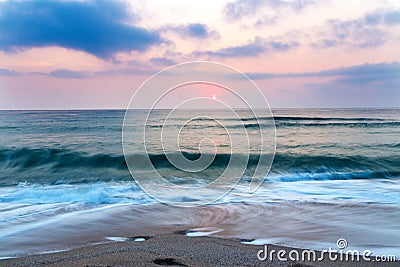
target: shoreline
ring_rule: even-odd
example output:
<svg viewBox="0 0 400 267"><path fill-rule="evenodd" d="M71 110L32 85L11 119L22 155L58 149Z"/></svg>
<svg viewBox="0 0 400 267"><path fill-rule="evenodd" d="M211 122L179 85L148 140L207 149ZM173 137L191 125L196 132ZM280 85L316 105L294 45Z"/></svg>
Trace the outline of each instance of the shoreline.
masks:
<svg viewBox="0 0 400 267"><path fill-rule="evenodd" d="M161 251L160 246L167 241L156 241L167 236L169 246L183 253L174 256L165 251L164 257L186 258L186 253L196 254L191 247L198 238L207 238L209 244L207 250L218 250L213 243L230 242L228 246L236 247L230 254L244 253L250 247L257 247L251 256L258 263L256 252L266 244L277 244L277 246L267 245L272 249L280 247L310 249L317 251L331 248L336 249L338 238L345 237L348 242L348 249L362 251L369 249L376 255L396 255L399 260L397 238L389 236L375 228L367 227L375 232L368 232L357 226L356 222L368 218L369 222L379 223L386 230L395 225L385 217L378 218L374 212L378 207L340 206L340 209L333 209L330 204L307 205L306 203L296 204L245 204L229 204L205 206L184 209L160 204L139 206L120 205L94 210L80 210L75 214L60 215L48 220L41 226L13 234L3 228L3 233L10 233L0 241L0 257L19 257L0 261L0 267L7 261L13 261L16 265L25 266L32 260L39 261L58 255L60 260L73 251L83 250L82 255L95 248L100 255L103 249L96 246L125 246L120 244L135 244L137 250L152 244L154 252ZM133 242L135 237L146 237L150 237L142 242ZM345 224L336 218L354 218ZM206 255L207 258L217 258L222 255ZM393 215L397 210L386 209ZM318 216L318 222L309 220ZM76 263L77 266L92 265ZM392 216L393 223L398 216ZM241 244L241 240L251 244ZM181 249L177 246L185 243ZM126 259L126 254L120 256ZM369 266L383 266L381 264ZM26 256L30 259L25 261Z"/></svg>
<svg viewBox="0 0 400 267"><path fill-rule="evenodd" d="M331 254L337 255L338 260L334 261L329 259L328 254L324 254L321 261L321 251L316 251L317 261L301 260L301 256L295 262L288 258L289 253L301 255L304 249L287 247L275 245L261 245L243 244L240 239L224 238L212 236L187 236L181 231L179 232L149 236L141 236L126 238L122 241L87 245L73 248L70 250L23 256L19 258L0 259L0 265L5 267L10 266L298 266L380 266L398 266L399 262L376 262L373 256L369 262L364 260L360 257L360 261L353 260L343 261L339 260L339 254ZM287 261L280 261L274 253L271 261L267 256L264 262L257 258L258 253L262 258L267 247L267 252L285 250Z"/></svg>

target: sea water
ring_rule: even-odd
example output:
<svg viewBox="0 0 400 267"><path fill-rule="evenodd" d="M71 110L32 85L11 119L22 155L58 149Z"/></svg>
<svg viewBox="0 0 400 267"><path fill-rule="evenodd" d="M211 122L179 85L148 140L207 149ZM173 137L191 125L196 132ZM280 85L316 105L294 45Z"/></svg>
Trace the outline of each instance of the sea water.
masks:
<svg viewBox="0 0 400 267"><path fill-rule="evenodd" d="M125 162L121 139L125 110L20 111L0 111L0 257L42 252L107 241L109 237L123 237L186 229L213 228L221 236L255 239L256 243L271 243L319 249L335 248L337 239L345 238L352 249L368 249L377 254L400 254L400 109L274 109L273 113L276 130L276 150L271 170L260 188L250 195L248 188L251 172L245 172L234 189L221 198L207 205L191 208L174 207L160 203L141 189L132 177ZM232 156L230 143L221 127L212 120L195 120L185 125L186 121L192 117L188 109L169 126L175 127L185 126L179 141L181 153L191 160L197 159L201 153L216 153L210 168L198 174L181 172L169 163L157 135L151 136L145 141L149 149L148 156L158 171L173 183L196 187L209 183L223 172ZM207 111L227 128L233 130L244 126L249 133L250 147L243 144L235 153L248 155L248 171L258 164L258 135L250 134L263 126L263 118L256 120L245 111L238 110L240 121L221 110ZM147 128L161 129L168 110L155 110ZM198 141L202 135L211 136L215 145L199 150ZM141 125L137 125L138 139L132 140L133 144L143 142L140 138ZM188 201L171 192L171 201ZM133 160L146 156L129 151ZM137 116L145 116L145 112L137 109ZM163 133L168 137L168 126Z"/></svg>

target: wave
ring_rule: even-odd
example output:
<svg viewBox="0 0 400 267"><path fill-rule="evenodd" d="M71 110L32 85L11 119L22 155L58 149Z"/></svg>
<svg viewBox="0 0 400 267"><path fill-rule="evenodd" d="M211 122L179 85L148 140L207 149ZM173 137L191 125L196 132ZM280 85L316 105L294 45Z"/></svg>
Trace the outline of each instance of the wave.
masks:
<svg viewBox="0 0 400 267"><path fill-rule="evenodd" d="M123 203L144 204L152 201L152 198L143 193L135 183L132 181L130 182L99 182L83 185L45 185L24 183L12 188L4 188L0 190L0 203L12 203L35 204L68 203L79 203L89 205L114 204Z"/></svg>
<svg viewBox="0 0 400 267"><path fill-rule="evenodd" d="M0 150L0 163L4 163L4 168L23 169L37 167L47 167L50 169L75 168L109 168L127 170L124 155L114 155L98 153L99 154L89 154L81 152L72 151L67 149L41 148L20 148L18 149L4 149ZM155 167L173 167L168 161L167 155L163 154L147 154L149 155L132 154L127 156L127 159L131 161L140 161L149 158ZM232 155L228 154L217 154L213 163L213 166L223 166L227 165ZM195 160L200 157L200 153L181 152L188 160ZM250 162L254 163L258 162L259 156L257 155L250 155ZM244 155L234 155L240 157L247 157Z"/></svg>
<svg viewBox="0 0 400 267"><path fill-rule="evenodd" d="M33 175L34 171L39 174L48 175L52 173L64 173L68 170L67 174L76 173L80 168L82 173L87 173L91 176L96 177L96 176L103 177L106 169L121 171L125 176L129 176L124 156L112 154L89 154L65 149L43 148L24 148L16 149L0 149L0 165L5 173L18 174L18 172L27 170ZM347 171L349 172L364 171L378 171L386 172L387 176L396 176L400 168L400 157L393 156L379 157L368 157L360 155L349 156L339 155L311 155L284 153L276 153L271 170L275 172L282 172L295 173L301 170L311 173ZM128 161L135 161L139 162L148 158L156 168L174 168L168 160L167 155L154 153L147 156L137 154L127 155ZM210 169L223 169L227 166L232 157L247 159L247 155L243 154L216 154ZM250 154L247 165L248 169L254 169L259 162L260 155L256 154ZM200 157L201 153L194 153L185 152L181 153L189 160L195 160ZM169 156L178 155L171 153ZM110 180L109 176L105 179Z"/></svg>
<svg viewBox="0 0 400 267"><path fill-rule="evenodd" d="M276 121L390 121L389 119L375 118L345 117L313 117L293 116L275 116L271 117L259 117L258 119L259 121L266 120L271 120L272 118ZM241 118L242 121L257 121L257 118L253 117L249 117L251 118Z"/></svg>
<svg viewBox="0 0 400 267"><path fill-rule="evenodd" d="M318 171L325 171L323 170L336 171L342 170L355 171L360 170L364 171L369 170L373 171L377 170L398 171L400 164L400 157L393 156L383 157L369 157L358 155L353 156L335 155L314 155L292 154L286 154L276 153L272 169L278 170L295 170L297 169L306 170L311 173Z"/></svg>
<svg viewBox="0 0 400 267"><path fill-rule="evenodd" d="M29 168L43 166L47 166L51 168L77 168L81 167L90 168L102 168L127 169L124 156L123 155L97 154L90 154L63 149L45 148L28 148L14 149L0 149L0 163L3 163L5 168ZM279 169L289 169L295 166L303 168L307 168L319 166L324 167L328 167L333 169L342 168L356 169L362 166L373 169L377 167L381 167L400 166L400 157L376 157L333 155L313 155L276 153L273 165ZM155 167L169 167L167 155L162 153L154 153L146 155L132 154L126 156L128 160L138 161L149 158ZM217 167L226 166L232 157L240 157L247 158L247 154L216 154L212 165ZM183 156L190 160L197 160L202 154L193 152L182 152ZM260 156L257 154L249 154L249 166L258 164ZM178 153L172 153L168 156L178 155ZM398 147L399 143L392 146Z"/></svg>
<svg viewBox="0 0 400 267"><path fill-rule="evenodd" d="M259 122L257 123L253 123L243 124L247 128L258 128L263 125L262 121L274 119L276 127L288 127L292 126L297 127L354 127L368 128L387 127L395 127L400 126L400 121L395 121L390 119L374 118L348 117L313 117L291 116L275 116L273 117L262 117L257 119L253 117L251 118L242 118L241 120L244 122ZM271 126L270 124L266 124L263 126ZM236 125L236 127L241 127L241 125Z"/></svg>
<svg viewBox="0 0 400 267"><path fill-rule="evenodd" d="M358 171L354 172L316 172L312 173L306 172L291 173L281 174L272 174L267 177L267 182L289 182L312 181L324 181L347 180L374 179L389 179L393 177L400 176L400 171L393 172L381 171Z"/></svg>
<svg viewBox="0 0 400 267"><path fill-rule="evenodd" d="M400 127L400 121L389 121L383 122L379 121L369 122L352 122L351 120L347 122L335 122L327 120L328 121L322 120L318 121L310 120L311 121L303 120L294 121L288 120L275 120L275 124L270 121L267 123L261 121L263 120L256 121L255 119L253 124L249 122L254 120L248 120L247 123L239 124L231 124L223 125L225 124L205 125L201 124L187 125L187 129L219 128L224 127L232 129L239 129L243 127L251 129L256 129L270 127L275 127L279 128L284 127L337 127L360 128L372 128L395 127ZM174 124L166 126L162 125L154 125L150 124L145 126L149 128L160 129L164 127L183 127L179 124Z"/></svg>
<svg viewBox="0 0 400 267"><path fill-rule="evenodd" d="M274 119L278 121L288 121L286 120L294 121L386 121L389 119L373 118L360 118L354 117L356 118L350 117L308 117L290 116L274 116Z"/></svg>
<svg viewBox="0 0 400 267"><path fill-rule="evenodd" d="M0 187L0 203L43 205L47 209L46 204L64 203L86 205L133 204L139 205L151 203L155 203L155 199L148 195L139 188L134 181L106 182L99 181L86 184L67 184L53 185L32 183L22 183L16 186ZM381 172L347 172L325 173L292 173L270 174L264 182L266 185L262 190L275 190L267 185L272 183L292 183L297 182L303 185L312 186L306 182L315 181L330 181L330 185L324 190L330 190L334 193L335 187L330 187L334 181L347 180L358 180L373 179L377 177L383 177L383 180L373 180L376 182L387 183L389 180L385 178L386 174ZM238 193L247 193L248 188L247 185L250 179L243 178L239 183L234 192L233 197ZM296 184L292 185L277 184L274 188L278 187L289 192L298 194L299 191ZM180 196L170 195L176 201L193 201L194 199L187 196ZM0 209L0 212L14 213L12 209ZM17 215L19 219L28 216L24 213ZM347 189L352 191L352 184L346 184ZM303 192L303 194L318 194L318 192ZM38 211L34 211L31 215L38 215ZM261 194L260 199L265 201L265 197ZM7 221L11 219L4 218L1 222ZM233 202L228 198L227 203ZM85 209L85 206L79 208ZM239 202L243 202L242 198Z"/></svg>
<svg viewBox="0 0 400 267"><path fill-rule="evenodd" d="M400 121L380 122L339 122L317 123L308 123L290 122L284 121L286 122L282 122L276 123L277 128L278 127L283 126L288 127L286 126L293 127L291 126L300 127L346 127L353 128L357 127L364 128L370 128L391 127L395 127L400 126Z"/></svg>
<svg viewBox="0 0 400 267"><path fill-rule="evenodd" d="M6 168L29 168L41 166L48 166L52 168L77 168L81 167L96 168L108 168L127 169L123 155L95 154L91 155L66 149L44 148L19 148L17 149L4 149L0 150L0 162L4 163Z"/></svg>
<svg viewBox="0 0 400 267"><path fill-rule="evenodd" d="M291 122L288 120L284 120L282 121L275 121L275 125L277 128L284 127L337 127L360 128L370 128L393 127L400 127L400 121L380 122L327 122L323 121L319 122L305 122L307 123L295 121ZM254 123L243 124L245 128L252 128L269 127L273 126L272 124ZM240 124L238 124L233 126L229 126L229 128L237 128L244 127Z"/></svg>

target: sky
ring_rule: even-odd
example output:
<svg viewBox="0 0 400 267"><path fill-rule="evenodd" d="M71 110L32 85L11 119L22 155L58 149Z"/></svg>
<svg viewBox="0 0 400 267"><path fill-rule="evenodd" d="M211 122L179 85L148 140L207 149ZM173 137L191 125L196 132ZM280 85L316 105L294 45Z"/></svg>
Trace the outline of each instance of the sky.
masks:
<svg viewBox="0 0 400 267"><path fill-rule="evenodd" d="M172 65L193 61L210 61L226 64L248 75L258 85L272 108L295 107L400 107L400 0L320 0L217 0L189 1L185 0L109 1L0 1L0 109L85 109L126 108L132 96L142 83L159 71ZM224 98L223 93L204 90L204 96Z"/></svg>

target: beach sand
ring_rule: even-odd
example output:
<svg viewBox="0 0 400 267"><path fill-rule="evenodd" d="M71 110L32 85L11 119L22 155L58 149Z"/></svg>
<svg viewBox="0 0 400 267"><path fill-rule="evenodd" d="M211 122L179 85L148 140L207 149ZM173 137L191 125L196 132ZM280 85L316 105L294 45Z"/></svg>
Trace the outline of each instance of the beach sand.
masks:
<svg viewBox="0 0 400 267"><path fill-rule="evenodd" d="M263 261L258 260L257 253L265 246L244 244L237 239L222 238L209 236L195 237L190 237L178 232L145 237L145 241L135 241L133 237L125 241L91 245L76 248L66 251L1 260L0 265L4 267L9 266L329 266L399 266L399 262L385 263L357 261L331 261L325 256L323 261L307 262L279 261L276 257L271 261L267 260ZM283 249L288 253L291 248L272 245L268 245L268 252L273 249L277 251ZM303 250L296 249L299 253Z"/></svg>

